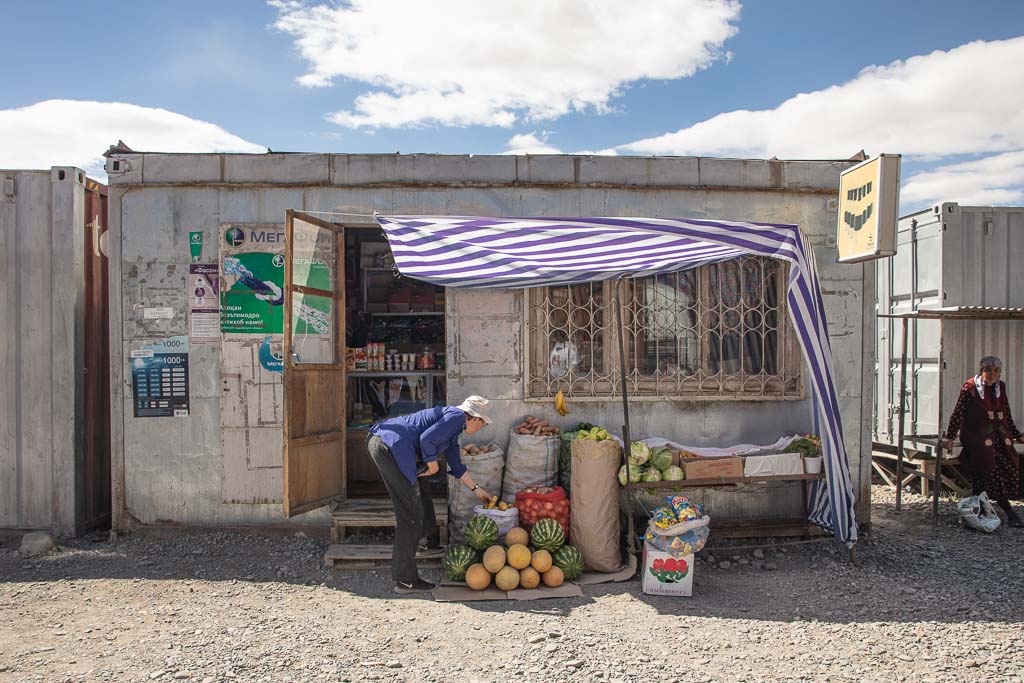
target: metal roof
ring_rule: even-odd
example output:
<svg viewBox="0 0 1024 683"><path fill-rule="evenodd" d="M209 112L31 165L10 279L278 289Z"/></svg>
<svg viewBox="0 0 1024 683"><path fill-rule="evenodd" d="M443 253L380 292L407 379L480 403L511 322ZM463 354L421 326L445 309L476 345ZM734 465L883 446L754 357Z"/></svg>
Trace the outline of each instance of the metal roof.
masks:
<svg viewBox="0 0 1024 683"><path fill-rule="evenodd" d="M954 319L967 320L1024 320L1024 308L973 306L958 306L934 309L922 309L906 313L877 316L884 318L934 319L950 320Z"/></svg>

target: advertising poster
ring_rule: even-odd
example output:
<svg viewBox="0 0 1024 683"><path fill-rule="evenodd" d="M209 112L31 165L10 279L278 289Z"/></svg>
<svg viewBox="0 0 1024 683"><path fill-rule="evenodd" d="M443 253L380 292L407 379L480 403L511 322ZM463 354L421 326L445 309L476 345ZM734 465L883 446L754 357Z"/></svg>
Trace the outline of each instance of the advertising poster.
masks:
<svg viewBox="0 0 1024 683"><path fill-rule="evenodd" d="M189 301L189 337L191 342L215 342L220 340L220 314L219 269L217 264L191 264L186 285L187 296Z"/></svg>
<svg viewBox="0 0 1024 683"><path fill-rule="evenodd" d="M284 231L282 226L222 225L220 299L220 328L223 333L260 335L283 334L284 272ZM308 234L296 232L296 247L296 284L330 290L330 273L333 266L333 245L318 245L316 236L307 242ZM332 301L312 295L295 295L296 319L294 333L326 333L330 325Z"/></svg>
<svg viewBox="0 0 1024 683"><path fill-rule="evenodd" d="M188 337L181 335L143 345L140 349L131 349L132 388L135 417L180 417L189 415L189 392Z"/></svg>

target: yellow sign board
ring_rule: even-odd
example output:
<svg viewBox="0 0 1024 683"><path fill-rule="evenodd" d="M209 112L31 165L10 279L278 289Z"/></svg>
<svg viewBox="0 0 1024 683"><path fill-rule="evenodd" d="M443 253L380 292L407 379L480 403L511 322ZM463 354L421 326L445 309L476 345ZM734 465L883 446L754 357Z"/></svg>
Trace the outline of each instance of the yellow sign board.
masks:
<svg viewBox="0 0 1024 683"><path fill-rule="evenodd" d="M883 154L867 160L841 173L840 180L838 212L837 243L840 262L855 262L890 256L896 253L896 227L898 215L898 198L900 174L900 155Z"/></svg>

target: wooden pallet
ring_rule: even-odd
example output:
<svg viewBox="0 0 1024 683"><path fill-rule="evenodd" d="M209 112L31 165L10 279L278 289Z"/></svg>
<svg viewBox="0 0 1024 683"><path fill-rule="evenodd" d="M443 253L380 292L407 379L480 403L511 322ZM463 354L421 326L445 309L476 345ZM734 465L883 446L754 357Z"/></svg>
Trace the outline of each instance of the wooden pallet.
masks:
<svg viewBox="0 0 1024 683"><path fill-rule="evenodd" d="M390 566L392 555L392 545L374 545L334 544L329 547L324 557L325 566L342 569L368 569L386 567ZM420 567L440 567L445 552L443 549L416 553L417 563Z"/></svg>
<svg viewBox="0 0 1024 683"><path fill-rule="evenodd" d="M336 544L344 540L348 527L394 527L396 523L394 508L390 499L373 498L375 499L350 499L341 501L332 513L331 533L332 543ZM433 499L442 545L447 543L447 523L448 519L447 500Z"/></svg>

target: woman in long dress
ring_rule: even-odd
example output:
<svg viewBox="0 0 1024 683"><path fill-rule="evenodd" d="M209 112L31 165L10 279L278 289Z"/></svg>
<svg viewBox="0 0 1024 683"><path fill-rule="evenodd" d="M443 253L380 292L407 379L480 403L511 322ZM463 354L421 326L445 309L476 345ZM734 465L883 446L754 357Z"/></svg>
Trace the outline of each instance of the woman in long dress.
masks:
<svg viewBox="0 0 1024 683"><path fill-rule="evenodd" d="M947 445L952 445L951 439L958 434L963 450L960 457L964 473L971 480L974 496L985 491L990 499L995 500L1005 512L1008 524L1013 527L1024 527L1024 523L1009 501L1021 499L1020 462L1013 445L1014 441L1024 442L1024 438L1013 422L1007 397L1005 384L1001 381L1002 361L994 356L987 356L980 361L979 374L965 381L946 433Z"/></svg>

